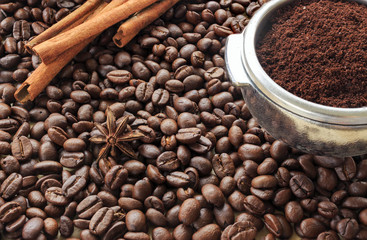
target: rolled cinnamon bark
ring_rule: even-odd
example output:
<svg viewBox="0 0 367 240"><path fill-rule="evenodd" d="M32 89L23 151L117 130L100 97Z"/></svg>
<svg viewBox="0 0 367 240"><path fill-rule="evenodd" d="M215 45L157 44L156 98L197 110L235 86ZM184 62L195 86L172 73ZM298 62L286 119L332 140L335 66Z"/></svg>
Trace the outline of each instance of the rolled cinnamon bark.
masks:
<svg viewBox="0 0 367 240"><path fill-rule="evenodd" d="M56 23L46 30L37 36L24 46L28 52L32 53L32 48L37 45L55 36L66 29L70 29L78 25L84 21L87 17L91 15L96 8L99 7L103 0L87 0L84 4L74 11L65 17L60 21Z"/></svg>
<svg viewBox="0 0 367 240"><path fill-rule="evenodd" d="M129 0L124 4L116 7L110 10L88 20L83 23L44 42L33 47L33 51L42 59L43 63L48 64L52 62L57 58L65 51L94 36L99 34L107 28L127 18L134 13L138 12L156 2L157 0ZM115 1L113 1L109 4L111 4Z"/></svg>
<svg viewBox="0 0 367 240"><path fill-rule="evenodd" d="M92 41L99 35L95 35L64 52L54 61L47 65L45 63L41 63L28 79L22 83L22 84L17 90L14 95L16 99L20 102L33 101L44 89L61 70L67 63ZM92 18L102 13L110 10L125 3L128 0L114 0L108 4L102 1L99 6L88 18Z"/></svg>
<svg viewBox="0 0 367 240"><path fill-rule="evenodd" d="M128 19L128 20L121 24L117 32L113 38L114 43L119 47L123 47L135 37L142 29L146 27L153 22L162 15L169 9L175 5L175 4L181 0L164 0L154 4L150 7L142 11L136 15Z"/></svg>

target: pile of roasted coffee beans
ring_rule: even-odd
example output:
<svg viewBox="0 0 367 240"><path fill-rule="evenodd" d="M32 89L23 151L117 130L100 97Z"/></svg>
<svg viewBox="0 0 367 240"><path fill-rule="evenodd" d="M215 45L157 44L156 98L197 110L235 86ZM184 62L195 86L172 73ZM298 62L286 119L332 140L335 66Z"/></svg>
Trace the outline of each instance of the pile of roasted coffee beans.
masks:
<svg viewBox="0 0 367 240"><path fill-rule="evenodd" d="M25 52L23 44L82 4L84 0L0 0L0 32L3 39L0 46L0 155L0 230L4 239L52 239L58 237L87 240L99 239L114 240L176 239L181 240L253 239L264 226L271 232L264 239L288 239L295 232L304 239L332 240L341 239L367 239L367 156L340 158L307 155L289 147L282 142L274 139L251 116L239 90L231 85L225 70L224 49L226 35L243 31L250 17L265 1L235 0L181 2L145 30L124 49L117 49L111 40L117 27L107 30L67 65L57 77L35 101L23 104L16 102L13 96L16 89L40 63L38 58ZM103 145L91 143L90 138L102 134L93 123L106 124L108 106L115 116L118 124L128 115L128 131L135 130L144 133L143 139L127 142L137 154L136 160L127 157L117 150L99 161L95 161Z"/></svg>

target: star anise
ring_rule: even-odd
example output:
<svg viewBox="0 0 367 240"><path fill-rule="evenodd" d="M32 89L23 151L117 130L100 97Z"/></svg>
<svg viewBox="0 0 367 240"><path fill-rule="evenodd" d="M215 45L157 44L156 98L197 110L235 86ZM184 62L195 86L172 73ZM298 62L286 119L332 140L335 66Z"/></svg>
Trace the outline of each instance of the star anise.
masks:
<svg viewBox="0 0 367 240"><path fill-rule="evenodd" d="M98 162L102 158L106 158L110 150L112 155L116 155L116 147L124 154L132 158L136 159L136 155L134 150L132 148L127 142L135 140L142 138L144 134L140 132L132 130L133 131L126 131L127 126L128 116L123 117L121 122L116 128L116 119L111 109L107 107L106 115L107 113L107 129L100 124L95 122L95 126L102 134L102 136L94 136L89 139L92 142L96 144L105 144L100 151L97 160Z"/></svg>

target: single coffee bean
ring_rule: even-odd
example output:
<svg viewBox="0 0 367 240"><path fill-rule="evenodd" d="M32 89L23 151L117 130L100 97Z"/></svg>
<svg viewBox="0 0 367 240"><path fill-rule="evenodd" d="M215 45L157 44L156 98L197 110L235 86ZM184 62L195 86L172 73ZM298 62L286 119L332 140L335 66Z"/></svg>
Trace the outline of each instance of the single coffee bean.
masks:
<svg viewBox="0 0 367 240"><path fill-rule="evenodd" d="M179 214L178 216L180 221L185 224L188 225L192 224L199 216L200 214L200 205L199 201L193 198L189 198L183 202L180 208Z"/></svg>
<svg viewBox="0 0 367 240"><path fill-rule="evenodd" d="M314 187L313 183L307 176L303 175L297 175L293 177L290 180L289 184L292 191L295 196L299 198L305 198L313 196L314 192Z"/></svg>
<svg viewBox="0 0 367 240"><path fill-rule="evenodd" d="M116 190L118 189L124 184L128 177L128 172L126 168L121 165L117 165L115 166L114 166L109 170L105 176L105 182L106 186L110 188L112 190Z"/></svg>
<svg viewBox="0 0 367 240"><path fill-rule="evenodd" d="M165 171L173 171L180 167L180 163L175 152L169 151L163 152L165 153L160 154L156 161L156 166L157 164L158 169Z"/></svg>
<svg viewBox="0 0 367 240"><path fill-rule="evenodd" d="M219 178L223 178L227 176L233 176L235 172L235 167L232 159L229 154L223 153L219 155L219 154L214 155L212 159L212 163L214 171Z"/></svg>
<svg viewBox="0 0 367 240"><path fill-rule="evenodd" d="M258 197L252 195L248 195L244 200L244 205L245 209L249 211L251 213L257 215L261 215L265 212L266 208L264 204Z"/></svg>
<svg viewBox="0 0 367 240"><path fill-rule="evenodd" d="M23 178L20 174L16 173L12 173L4 180L0 187L0 192L1 196L5 199L9 199L16 195L18 193L22 186Z"/></svg>
<svg viewBox="0 0 367 240"><path fill-rule="evenodd" d="M87 182L87 180L83 177L75 175L73 175L67 179L62 186L62 190L64 193L65 197L70 198L71 198L77 194L86 186Z"/></svg>
<svg viewBox="0 0 367 240"><path fill-rule="evenodd" d="M88 219L92 217L99 209L103 207L103 204L101 199L96 195L92 195L87 197L79 203L76 209L76 211L78 215L79 218L83 218Z"/></svg>
<svg viewBox="0 0 367 240"><path fill-rule="evenodd" d="M357 234L359 229L359 225L357 221L355 219L345 218L338 222L338 223L336 227L339 234L343 237L347 239L353 239Z"/></svg>
<svg viewBox="0 0 367 240"><path fill-rule="evenodd" d="M212 204L217 207L220 208L222 207L225 201L225 198L221 190L216 186L212 184L207 184L202 187L201 191L203 195L207 202Z"/></svg>
<svg viewBox="0 0 367 240"><path fill-rule="evenodd" d="M325 231L325 226L320 222L314 218L306 218L308 219L304 219L300 224L300 228L302 232L304 237L311 238L316 238L321 232Z"/></svg>
<svg viewBox="0 0 367 240"><path fill-rule="evenodd" d="M207 240L220 239L221 234L221 230L219 226L216 224L209 224L199 229L192 235L192 239L195 240Z"/></svg>
<svg viewBox="0 0 367 240"><path fill-rule="evenodd" d="M201 135L201 130L197 128L181 128L176 135L176 139L180 142L184 144L193 144L197 142L200 139Z"/></svg>
<svg viewBox="0 0 367 240"><path fill-rule="evenodd" d="M69 199L65 196L64 195L63 190L59 187L49 187L45 192L45 197L48 202L57 206L64 206L68 204L69 203Z"/></svg>
<svg viewBox="0 0 367 240"><path fill-rule="evenodd" d="M16 219L21 215L23 211L22 208L19 203L14 201L10 201L3 204L0 208L0 222L4 223L8 223Z"/></svg>
<svg viewBox="0 0 367 240"><path fill-rule="evenodd" d="M113 220L114 211L111 209L107 207L102 207L104 208L99 209L93 216L90 221L89 228L89 229L93 234L101 236L102 235L107 231Z"/></svg>
<svg viewBox="0 0 367 240"><path fill-rule="evenodd" d="M24 161L30 158L32 154L32 146L30 140L25 136L19 136L15 138L11 144L12 153L14 157L18 159L20 161Z"/></svg>
<svg viewBox="0 0 367 240"><path fill-rule="evenodd" d="M139 210L132 210L128 212L126 216L126 226L129 231L139 232L140 231L145 231L146 227L146 219L144 213Z"/></svg>
<svg viewBox="0 0 367 240"><path fill-rule="evenodd" d="M329 201L323 201L318 203L318 211L321 216L322 214L322 216L330 219L334 217L338 214L338 207L333 203Z"/></svg>
<svg viewBox="0 0 367 240"><path fill-rule="evenodd" d="M183 172L175 171L166 176L167 183L172 186L178 188L183 187L187 187L190 183L190 179L188 175Z"/></svg>
<svg viewBox="0 0 367 240"><path fill-rule="evenodd" d="M37 237L41 232L44 226L44 220L38 217L34 217L36 218L31 218L31 219L27 221L23 228L22 233L23 240L24 239L30 240L32 239L36 239Z"/></svg>
<svg viewBox="0 0 367 240"><path fill-rule="evenodd" d="M297 223L302 221L304 215L303 210L301 206L298 202L294 201L291 201L285 205L285 210L284 210L287 220L292 223Z"/></svg>

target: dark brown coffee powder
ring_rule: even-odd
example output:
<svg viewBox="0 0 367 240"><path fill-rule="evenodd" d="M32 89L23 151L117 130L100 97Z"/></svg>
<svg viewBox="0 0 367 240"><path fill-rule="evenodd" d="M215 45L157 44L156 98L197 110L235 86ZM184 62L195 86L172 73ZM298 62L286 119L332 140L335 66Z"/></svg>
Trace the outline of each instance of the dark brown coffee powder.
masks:
<svg viewBox="0 0 367 240"><path fill-rule="evenodd" d="M348 107L353 108L367 106L367 7L354 2L331 0L301 0L293 3L279 10L271 25L257 45L257 52L260 62L267 73L273 80L288 91L304 99L320 104L337 107Z"/></svg>

